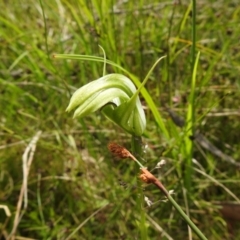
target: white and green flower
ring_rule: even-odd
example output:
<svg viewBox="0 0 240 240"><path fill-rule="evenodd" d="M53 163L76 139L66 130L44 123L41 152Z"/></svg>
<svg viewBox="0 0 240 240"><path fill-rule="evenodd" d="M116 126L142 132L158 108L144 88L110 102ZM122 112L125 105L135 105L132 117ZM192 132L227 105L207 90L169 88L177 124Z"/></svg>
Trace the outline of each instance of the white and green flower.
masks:
<svg viewBox="0 0 240 240"><path fill-rule="evenodd" d="M74 117L83 117L92 113L100 109L105 116L121 127L129 133L138 136L142 135L146 127L146 117L138 96L139 91L136 90L136 88L130 79L123 75L119 74L108 74L79 88L72 96L69 104L66 110L68 112L75 109Z"/></svg>

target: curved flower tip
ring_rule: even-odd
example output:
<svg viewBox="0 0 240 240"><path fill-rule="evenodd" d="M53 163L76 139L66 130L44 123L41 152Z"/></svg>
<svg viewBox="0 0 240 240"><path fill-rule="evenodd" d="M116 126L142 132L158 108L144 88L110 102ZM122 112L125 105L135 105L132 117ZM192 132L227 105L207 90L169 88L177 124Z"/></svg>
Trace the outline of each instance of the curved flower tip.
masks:
<svg viewBox="0 0 240 240"><path fill-rule="evenodd" d="M142 135L145 129L146 125L146 121L145 114L142 107L139 99L136 95L136 89L132 81L123 75L119 74L110 74L89 83L78 89L72 96L69 104L66 110L68 112L75 109L74 117L83 117L92 113L100 109L102 109L105 116L114 122L128 132L134 134L138 136Z"/></svg>

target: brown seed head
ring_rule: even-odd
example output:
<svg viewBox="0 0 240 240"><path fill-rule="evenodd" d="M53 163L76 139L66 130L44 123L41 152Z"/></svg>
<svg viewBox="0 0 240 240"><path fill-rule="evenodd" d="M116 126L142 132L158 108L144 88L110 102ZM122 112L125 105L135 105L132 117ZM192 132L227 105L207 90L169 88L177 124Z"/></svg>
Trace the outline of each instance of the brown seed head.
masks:
<svg viewBox="0 0 240 240"><path fill-rule="evenodd" d="M128 150L121 146L115 143L112 142L108 144L108 148L110 152L112 152L113 155L117 157L124 158L128 158L130 157L131 159L131 154Z"/></svg>

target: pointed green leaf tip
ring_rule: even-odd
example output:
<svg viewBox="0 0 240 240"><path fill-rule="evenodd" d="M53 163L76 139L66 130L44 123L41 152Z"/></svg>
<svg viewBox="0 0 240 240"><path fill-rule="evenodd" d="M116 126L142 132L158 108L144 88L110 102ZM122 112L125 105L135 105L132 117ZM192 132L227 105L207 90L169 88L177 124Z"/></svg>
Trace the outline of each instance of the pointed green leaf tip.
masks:
<svg viewBox="0 0 240 240"><path fill-rule="evenodd" d="M138 95L136 95L136 89L132 81L123 75L119 74L110 74L105 76L91 82L83 86L76 91L72 96L69 104L66 110L68 112L75 109L74 117L83 117L92 113L102 108L102 110L105 116L114 122L128 132L137 136L141 136L146 128L146 117L139 99Z"/></svg>

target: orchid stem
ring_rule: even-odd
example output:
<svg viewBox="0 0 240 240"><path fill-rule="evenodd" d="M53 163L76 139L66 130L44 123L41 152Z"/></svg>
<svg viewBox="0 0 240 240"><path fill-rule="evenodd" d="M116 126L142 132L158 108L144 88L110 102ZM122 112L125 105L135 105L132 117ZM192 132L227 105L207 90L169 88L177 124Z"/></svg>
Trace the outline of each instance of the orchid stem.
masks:
<svg viewBox="0 0 240 240"><path fill-rule="evenodd" d="M148 238L148 236L146 224L146 214L143 208L142 207L144 199L143 197L144 197L142 188L141 183L140 181L136 181L138 182L138 187L139 191L138 192L139 196L137 198L137 204L140 214L140 218L139 227L141 238L143 240L147 240ZM144 167L133 155L135 155L139 158L142 154L142 142L141 137L136 136L132 135L132 149L133 156L132 153L131 155L131 159L138 163L138 165L142 168Z"/></svg>

